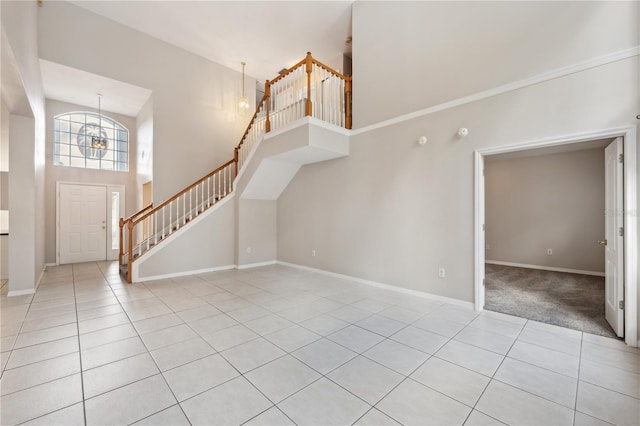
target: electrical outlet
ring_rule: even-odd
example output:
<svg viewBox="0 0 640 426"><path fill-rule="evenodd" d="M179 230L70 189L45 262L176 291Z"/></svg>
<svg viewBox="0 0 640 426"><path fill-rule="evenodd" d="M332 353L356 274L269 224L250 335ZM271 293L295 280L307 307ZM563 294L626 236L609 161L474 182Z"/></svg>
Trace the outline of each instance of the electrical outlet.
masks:
<svg viewBox="0 0 640 426"><path fill-rule="evenodd" d="M316 250L312 250L312 256L315 257L316 255Z"/></svg>
<svg viewBox="0 0 640 426"><path fill-rule="evenodd" d="M445 278L446 276L446 272L445 268L439 268L438 271L438 277L441 278Z"/></svg>
<svg viewBox="0 0 640 426"><path fill-rule="evenodd" d="M247 247L246 252L248 253L246 254L251 254L252 252L252 251L251 247Z"/></svg>
<svg viewBox="0 0 640 426"><path fill-rule="evenodd" d="M550 247L548 250L547 248L547 254L548 256L552 256L553 255L553 251Z"/></svg>

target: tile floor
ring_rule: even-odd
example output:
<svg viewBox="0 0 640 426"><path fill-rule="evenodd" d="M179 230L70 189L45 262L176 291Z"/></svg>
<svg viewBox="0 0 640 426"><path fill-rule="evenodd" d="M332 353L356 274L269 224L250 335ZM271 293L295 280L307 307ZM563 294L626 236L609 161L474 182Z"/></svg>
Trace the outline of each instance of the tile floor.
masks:
<svg viewBox="0 0 640 426"><path fill-rule="evenodd" d="M6 285L1 289L1 423L50 425L113 424L180 425L184 424L313 425L487 425L510 424L551 425L637 425L640 421L640 350L629 348L619 341L486 311L480 314L465 308L281 266L211 273L133 285L122 283L115 263L87 263L49 268L36 295L8 298Z"/></svg>

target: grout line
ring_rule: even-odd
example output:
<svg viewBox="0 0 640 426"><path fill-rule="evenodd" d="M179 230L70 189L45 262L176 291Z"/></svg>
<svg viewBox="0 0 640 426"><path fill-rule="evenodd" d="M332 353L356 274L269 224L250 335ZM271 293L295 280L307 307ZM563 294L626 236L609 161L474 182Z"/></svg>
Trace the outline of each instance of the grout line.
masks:
<svg viewBox="0 0 640 426"><path fill-rule="evenodd" d="M76 294L75 271L75 267L72 266L72 275L74 296L76 319L77 342L78 346L78 352L80 368L80 378L81 384L82 400L83 414L84 424L87 425L87 417L85 399L84 379L84 375L82 365L82 355L80 339L80 333L79 326L77 305Z"/></svg>

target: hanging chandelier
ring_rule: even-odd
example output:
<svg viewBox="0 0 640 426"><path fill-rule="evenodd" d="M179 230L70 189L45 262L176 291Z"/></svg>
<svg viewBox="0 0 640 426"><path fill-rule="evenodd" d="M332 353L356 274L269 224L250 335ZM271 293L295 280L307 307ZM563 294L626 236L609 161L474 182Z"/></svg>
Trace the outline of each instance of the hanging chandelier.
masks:
<svg viewBox="0 0 640 426"><path fill-rule="evenodd" d="M107 148L107 141L106 137L103 137L101 122L102 115L101 114L101 98L102 94L98 93L98 107L99 117L98 134L96 137L95 135L91 137L91 148L98 150L103 150Z"/></svg>
<svg viewBox="0 0 640 426"><path fill-rule="evenodd" d="M242 67L242 95L239 100L238 107L239 105L240 110L245 110L249 108L249 100L245 95L245 70L246 62L242 61L241 63Z"/></svg>

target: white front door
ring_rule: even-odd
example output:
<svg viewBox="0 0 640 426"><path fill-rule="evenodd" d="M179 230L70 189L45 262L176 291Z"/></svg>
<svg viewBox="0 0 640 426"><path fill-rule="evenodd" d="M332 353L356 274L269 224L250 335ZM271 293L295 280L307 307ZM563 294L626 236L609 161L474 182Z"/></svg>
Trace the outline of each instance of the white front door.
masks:
<svg viewBox="0 0 640 426"><path fill-rule="evenodd" d="M622 232L624 212L623 197L623 165L621 161L623 150L623 138L618 138L605 148L605 272L605 316L615 333L620 337L624 337L624 248Z"/></svg>
<svg viewBox="0 0 640 426"><path fill-rule="evenodd" d="M59 198L59 260L61 264L81 262L106 260L107 236L107 211L106 200L107 188L103 186L61 184Z"/></svg>

